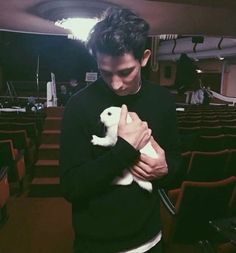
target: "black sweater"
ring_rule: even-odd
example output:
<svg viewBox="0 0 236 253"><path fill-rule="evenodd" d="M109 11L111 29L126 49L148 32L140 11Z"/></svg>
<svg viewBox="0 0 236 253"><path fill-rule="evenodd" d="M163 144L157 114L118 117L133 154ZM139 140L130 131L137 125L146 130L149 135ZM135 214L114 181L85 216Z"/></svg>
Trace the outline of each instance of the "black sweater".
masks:
<svg viewBox="0 0 236 253"><path fill-rule="evenodd" d="M72 203L73 224L77 243L83 239L93 243L95 251L107 253L116 252L138 246L149 240L159 232L161 228L159 213L159 199L156 190L160 184L165 185L174 174L179 158L179 144L177 134L175 108L172 97L166 89L148 82L144 81L140 90L137 94L124 97L119 97L110 90L102 80L98 81L73 96L68 103L65 109L61 137L60 164L60 177L62 189L66 199ZM112 185L111 182L118 176L122 176L122 171L136 162L139 157L140 153L120 137L114 147L95 146L90 143L93 134L104 137L105 131L99 120L99 115L106 108L112 106L120 106L125 103L129 110L137 113L141 119L147 122L154 138L165 151L169 172L168 176L161 180L153 181L154 189L152 193L145 191L134 182L130 185L124 186Z"/></svg>

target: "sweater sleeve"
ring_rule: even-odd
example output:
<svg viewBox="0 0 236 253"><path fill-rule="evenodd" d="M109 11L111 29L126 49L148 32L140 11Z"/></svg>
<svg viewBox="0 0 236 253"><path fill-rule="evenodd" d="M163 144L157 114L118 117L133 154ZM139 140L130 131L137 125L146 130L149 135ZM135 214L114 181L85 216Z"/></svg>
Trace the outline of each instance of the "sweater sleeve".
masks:
<svg viewBox="0 0 236 253"><path fill-rule="evenodd" d="M118 138L117 144L104 152L101 152L101 156L94 156L93 151L94 147L90 141L92 137L88 135L87 126L84 122L85 120L81 112L78 116L74 109L70 108L69 110L65 110L62 126L60 149L60 158L59 162L60 172L60 182L63 193L66 199L72 202L76 200L85 200L102 193L104 191L110 186L115 177L121 176L123 170L133 164L138 158L140 154L139 151L135 150L131 145L121 138Z"/></svg>
<svg viewBox="0 0 236 253"><path fill-rule="evenodd" d="M165 129L164 133L162 137L162 148L164 149L167 163L168 167L168 174L160 180L158 180L158 185L165 188L170 188L174 181L176 173L177 173L179 166L181 158L180 145L180 141L177 126L177 121L175 104L172 98L166 113L165 114Z"/></svg>

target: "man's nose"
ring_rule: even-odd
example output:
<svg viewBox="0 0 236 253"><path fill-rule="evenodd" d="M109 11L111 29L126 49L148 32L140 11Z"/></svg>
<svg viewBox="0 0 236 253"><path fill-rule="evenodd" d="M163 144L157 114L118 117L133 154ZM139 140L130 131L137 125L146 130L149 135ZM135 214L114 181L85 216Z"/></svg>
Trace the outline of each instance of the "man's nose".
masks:
<svg viewBox="0 0 236 253"><path fill-rule="evenodd" d="M119 90L122 86L123 82L122 84L122 81L118 76L114 75L113 77L112 75L111 84L112 88L115 90Z"/></svg>

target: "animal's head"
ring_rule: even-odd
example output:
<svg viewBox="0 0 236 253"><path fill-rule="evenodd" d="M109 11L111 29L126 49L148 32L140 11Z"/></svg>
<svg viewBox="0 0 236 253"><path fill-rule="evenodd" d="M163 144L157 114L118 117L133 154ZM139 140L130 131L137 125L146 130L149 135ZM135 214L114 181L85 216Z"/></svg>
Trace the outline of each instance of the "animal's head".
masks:
<svg viewBox="0 0 236 253"><path fill-rule="evenodd" d="M104 110L100 115L100 119L103 124L107 127L110 127L114 125L118 124L120 117L121 109L120 107L116 107L112 106L114 107L110 107Z"/></svg>

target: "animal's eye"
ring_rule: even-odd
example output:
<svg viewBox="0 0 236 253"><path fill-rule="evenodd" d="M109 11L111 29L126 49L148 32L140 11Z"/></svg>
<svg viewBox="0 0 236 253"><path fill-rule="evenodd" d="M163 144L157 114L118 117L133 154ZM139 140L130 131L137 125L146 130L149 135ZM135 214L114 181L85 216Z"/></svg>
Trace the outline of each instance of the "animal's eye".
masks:
<svg viewBox="0 0 236 253"><path fill-rule="evenodd" d="M106 113L110 116L113 114L110 112Z"/></svg>

